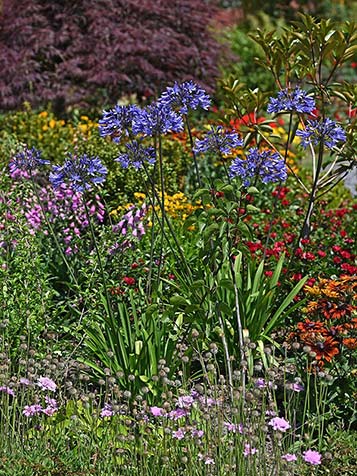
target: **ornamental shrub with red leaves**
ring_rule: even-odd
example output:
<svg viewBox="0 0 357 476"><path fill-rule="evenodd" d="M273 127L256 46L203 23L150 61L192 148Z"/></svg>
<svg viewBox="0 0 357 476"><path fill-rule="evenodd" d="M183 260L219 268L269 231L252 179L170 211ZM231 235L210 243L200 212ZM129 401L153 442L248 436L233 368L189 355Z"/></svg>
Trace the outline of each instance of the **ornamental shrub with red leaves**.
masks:
<svg viewBox="0 0 357 476"><path fill-rule="evenodd" d="M36 106L52 100L61 111L68 104L94 104L97 99L111 104L122 95L136 93L140 96L153 95L174 80L184 80L193 79L201 83L208 91L212 91L218 71L220 49L208 30L213 11L203 0L87 0L53 2L49 0L3 0L0 15L0 109L5 110L19 107L25 100Z"/></svg>

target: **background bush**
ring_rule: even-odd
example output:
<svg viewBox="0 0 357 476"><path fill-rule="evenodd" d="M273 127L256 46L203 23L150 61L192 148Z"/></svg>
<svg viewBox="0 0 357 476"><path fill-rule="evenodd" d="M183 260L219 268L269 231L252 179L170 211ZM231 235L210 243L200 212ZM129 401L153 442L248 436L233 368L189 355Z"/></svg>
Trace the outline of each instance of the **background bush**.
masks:
<svg viewBox="0 0 357 476"><path fill-rule="evenodd" d="M200 81L208 90L212 90L218 72L219 46L207 30L214 7L199 0L114 0L110 2L98 0L72 2L65 0L61 2L21 0L17 2L4 0L0 17L0 109L18 108L25 100L36 106L47 101L54 101L57 109L64 110L66 104L91 103L100 95L111 103L124 94L136 92L140 95L153 95L165 85L175 80L194 79Z"/></svg>

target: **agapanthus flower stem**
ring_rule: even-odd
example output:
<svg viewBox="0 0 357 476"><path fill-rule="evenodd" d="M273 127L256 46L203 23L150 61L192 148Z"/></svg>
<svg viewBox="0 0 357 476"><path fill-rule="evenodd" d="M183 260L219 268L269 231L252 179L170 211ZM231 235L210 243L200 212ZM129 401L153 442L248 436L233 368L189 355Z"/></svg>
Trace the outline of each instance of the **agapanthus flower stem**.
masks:
<svg viewBox="0 0 357 476"><path fill-rule="evenodd" d="M265 260L273 226L274 221L276 217L278 201L278 194L274 196L273 207L273 212L269 223L269 227L264 247L263 254L263 260ZM286 165L287 161L288 151L290 141L290 137L292 128L292 118L293 116L292 111L289 116L289 122L288 133L285 150L284 155L284 164ZM281 183L278 185L281 186Z"/></svg>
<svg viewBox="0 0 357 476"><path fill-rule="evenodd" d="M189 120L188 115L185 115L184 118L189 137L191 151L194 163L195 170L197 179L197 182L200 188L202 187L202 183L199 171L196 154L194 150L194 144Z"/></svg>
<svg viewBox="0 0 357 476"><path fill-rule="evenodd" d="M93 224L91 218L87 204L86 193L82 193L82 200L89 225L93 244L95 249L96 254L101 275L102 279L102 283L104 288L104 294L107 306L107 312L108 310L110 320L114 321L112 306L110 298L108 291L107 284L105 276L103 264L97 242L95 235Z"/></svg>
<svg viewBox="0 0 357 476"><path fill-rule="evenodd" d="M188 265L186 258L182 249L178 241L177 237L170 220L165 212L164 214L165 220L176 246L179 253L181 263L183 263L187 272L188 272L188 276L192 277L192 273L190 268ZM153 217L156 216L159 222L159 218L156 213L155 206L155 202L156 200L159 204L161 210L162 205L157 191L156 190L155 184L145 164L143 166L152 189L152 198L150 199L153 212ZM162 229L162 232L167 240L167 241L170 246L170 241L166 233Z"/></svg>
<svg viewBox="0 0 357 476"><path fill-rule="evenodd" d="M60 254L63 261L69 272L72 279L77 286L78 282L74 274L73 270L68 261L64 253L56 235L50 222L47 217L47 215L43 205L43 202L40 197L37 188L36 184L33 177L32 171L30 171L30 179L32 187L37 199L38 204L40 205L41 211L47 226L51 233L54 239L57 248Z"/></svg>

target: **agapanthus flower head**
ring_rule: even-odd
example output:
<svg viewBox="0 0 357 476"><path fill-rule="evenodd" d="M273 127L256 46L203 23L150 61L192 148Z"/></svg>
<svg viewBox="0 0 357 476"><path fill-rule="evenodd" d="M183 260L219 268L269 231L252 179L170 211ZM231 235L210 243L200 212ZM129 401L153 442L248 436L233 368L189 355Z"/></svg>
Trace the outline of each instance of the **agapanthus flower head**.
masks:
<svg viewBox="0 0 357 476"><path fill-rule="evenodd" d="M283 90L279 91L277 98L271 97L266 111L270 114L274 113L287 112L307 113L310 114L316 107L315 101L306 91L301 89L300 86L292 89L287 88Z"/></svg>
<svg viewBox="0 0 357 476"><path fill-rule="evenodd" d="M42 152L34 147L30 148L26 147L22 151L18 152L11 160L9 164L10 173L12 174L18 171L27 172L31 172L37 168L38 166L50 164L49 161L41 158Z"/></svg>
<svg viewBox="0 0 357 476"><path fill-rule="evenodd" d="M55 188L58 188L67 181L69 182L71 188L76 192L82 192L85 190L90 189L92 185L96 185L104 182L107 171L106 167L103 165L98 157L90 157L86 155L78 156L74 156L70 154L62 166L53 166L53 170L50 175L49 180Z"/></svg>
<svg viewBox="0 0 357 476"><path fill-rule="evenodd" d="M150 105L134 115L132 129L134 134L143 134L147 136L155 136L161 134L165 134L169 132L180 132L184 128L182 116L173 110L169 106L157 102Z"/></svg>
<svg viewBox="0 0 357 476"><path fill-rule="evenodd" d="M308 450L303 453L303 457L304 461L312 465L317 465L321 464L321 455L319 452L312 450Z"/></svg>
<svg viewBox="0 0 357 476"><path fill-rule="evenodd" d="M215 153L219 155L224 154L229 154L231 150L237 147L242 147L244 143L240 136L235 132L226 132L222 126L216 127L212 126L210 131L207 132L205 136L202 140L196 140L194 148L194 152L199 153L207 152L211 152Z"/></svg>
<svg viewBox="0 0 357 476"><path fill-rule="evenodd" d="M126 153L120 155L115 161L119 162L123 168L133 167L137 170L141 168L145 162L151 165L155 163L155 149L152 147L143 147L139 141L133 140L135 141L130 142L125 145L126 149Z"/></svg>
<svg viewBox="0 0 357 476"><path fill-rule="evenodd" d="M115 142L119 141L122 135L129 136L132 130L133 117L140 112L140 108L135 105L117 105L108 111L103 111L102 119L99 120L99 132L102 137L111 136Z"/></svg>
<svg viewBox="0 0 357 476"><path fill-rule="evenodd" d="M327 117L325 120L307 120L306 126L304 130L298 130L296 133L297 136L301 137L301 146L305 148L309 146L309 144L315 145L319 145L322 141L327 148L332 149L339 143L342 143L346 141L346 134L343 128Z"/></svg>
<svg viewBox="0 0 357 476"><path fill-rule="evenodd" d="M206 110L208 110L212 101L205 91L192 81L187 81L180 84L175 82L173 87L168 87L162 94L158 101L160 103L168 106L174 109L178 108L178 109L181 114L188 114L189 108L194 110L200 107Z"/></svg>
<svg viewBox="0 0 357 476"><path fill-rule="evenodd" d="M249 186L252 178L259 176L263 183L283 181L287 180L287 173L284 161L279 155L278 153L268 150L258 151L260 150L254 147L249 149L245 160L238 157L234 159L229 169L229 173L232 178L239 177L242 179L245 186Z"/></svg>

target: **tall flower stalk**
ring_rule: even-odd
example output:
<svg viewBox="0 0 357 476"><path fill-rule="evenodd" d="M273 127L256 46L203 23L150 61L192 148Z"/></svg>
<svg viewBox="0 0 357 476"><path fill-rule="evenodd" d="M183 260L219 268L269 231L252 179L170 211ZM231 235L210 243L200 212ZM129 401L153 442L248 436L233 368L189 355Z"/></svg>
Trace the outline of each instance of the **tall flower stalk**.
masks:
<svg viewBox="0 0 357 476"><path fill-rule="evenodd" d="M29 148L27 147L15 155L10 162L9 167L10 173L23 172L27 173L30 178L31 185L36 198L47 226L50 231L62 259L69 272L72 279L77 286L78 282L58 240L57 236L53 229L52 225L49 221L41 199L38 192L37 185L34 178L34 173L37 168L45 165L49 165L50 161L43 159L40 151L34 148Z"/></svg>

